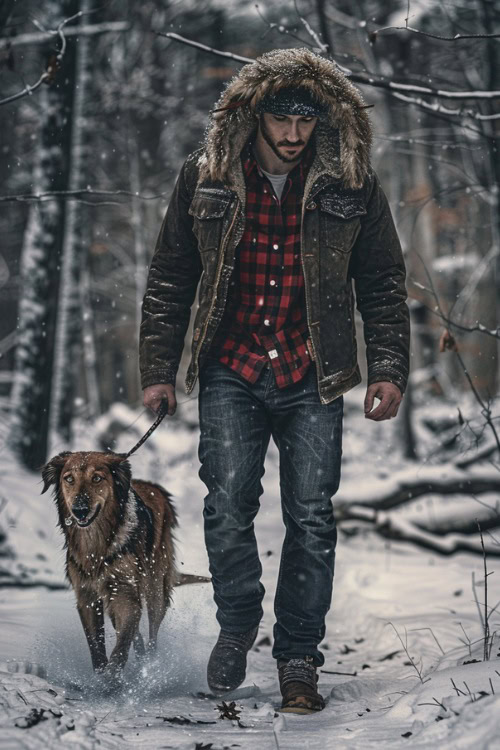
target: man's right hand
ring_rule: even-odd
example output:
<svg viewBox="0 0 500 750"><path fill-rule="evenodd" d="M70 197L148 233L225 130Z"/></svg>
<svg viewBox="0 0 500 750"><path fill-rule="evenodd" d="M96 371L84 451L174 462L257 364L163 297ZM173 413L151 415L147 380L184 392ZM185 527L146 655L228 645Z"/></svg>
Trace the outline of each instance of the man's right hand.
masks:
<svg viewBox="0 0 500 750"><path fill-rule="evenodd" d="M171 416L176 412L176 405L175 387L171 384L157 384L149 386L144 389L144 393L143 402L146 407L158 414L162 400L168 400L168 415Z"/></svg>

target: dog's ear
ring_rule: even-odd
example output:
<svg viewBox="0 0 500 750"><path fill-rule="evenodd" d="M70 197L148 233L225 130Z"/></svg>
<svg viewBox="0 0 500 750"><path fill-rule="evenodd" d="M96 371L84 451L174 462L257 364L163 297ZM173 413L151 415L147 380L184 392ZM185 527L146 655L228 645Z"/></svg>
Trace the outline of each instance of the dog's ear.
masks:
<svg viewBox="0 0 500 750"><path fill-rule="evenodd" d="M112 475L117 497L125 499L127 497L131 480L131 467L129 462L124 454L108 454L109 466Z"/></svg>
<svg viewBox="0 0 500 750"><path fill-rule="evenodd" d="M58 483L61 471L69 455L71 455L71 451L65 451L52 458L49 462L44 465L41 470L42 477L44 484L41 494L45 493L51 485Z"/></svg>

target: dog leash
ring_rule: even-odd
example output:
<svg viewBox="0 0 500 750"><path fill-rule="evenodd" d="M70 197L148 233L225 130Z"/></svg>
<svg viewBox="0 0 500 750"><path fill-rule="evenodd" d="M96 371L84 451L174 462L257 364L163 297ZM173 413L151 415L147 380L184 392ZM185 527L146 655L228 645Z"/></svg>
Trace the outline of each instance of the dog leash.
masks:
<svg viewBox="0 0 500 750"><path fill-rule="evenodd" d="M147 440L156 429L162 421L166 415L168 411L168 402L166 399L162 399L158 413L158 417L148 430L143 436L129 452L125 454L125 458L128 458L141 447L143 443Z"/></svg>

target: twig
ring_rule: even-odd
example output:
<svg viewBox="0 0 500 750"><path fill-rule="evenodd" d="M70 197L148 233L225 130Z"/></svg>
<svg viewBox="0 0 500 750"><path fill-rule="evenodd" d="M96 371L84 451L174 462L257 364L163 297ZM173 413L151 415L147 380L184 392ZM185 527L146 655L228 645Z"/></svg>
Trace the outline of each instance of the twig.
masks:
<svg viewBox="0 0 500 750"><path fill-rule="evenodd" d="M257 13L263 22L267 25L268 29L262 36L263 39L267 34L270 31L276 30L280 33L295 39L301 43L302 45L310 47L311 45L308 41L303 39L299 36L289 31L286 27L281 24L276 23L268 21L264 16L261 11L257 3L255 6Z"/></svg>
<svg viewBox="0 0 500 750"><path fill-rule="evenodd" d="M463 39L487 39L500 37L500 34L457 34L451 37L447 37L420 30L409 26L410 4L410 0L407 0L407 15L405 19L405 26L403 27L389 26L380 28L373 33L374 36L381 32L389 30L401 30L408 31L413 33L442 41L457 41Z"/></svg>
<svg viewBox="0 0 500 750"><path fill-rule="evenodd" d="M466 366L457 348L455 347L454 353L458 360L464 374L470 386L472 392L482 410L482 414L485 418L486 423L493 434L498 449L500 452L500 439L492 418L490 406L484 403L478 391L475 386ZM444 319L444 314L443 309L435 288L432 277L423 258L420 255L419 258L423 266L429 283L432 296L433 296L440 314ZM481 541L483 541L481 536Z"/></svg>
<svg viewBox="0 0 500 750"><path fill-rule="evenodd" d="M33 94L44 82L50 78L51 74L50 67L48 70L43 72L39 79L35 83L31 85L27 85L23 90L15 94L0 101L0 105L8 104L21 98L25 96Z"/></svg>
<svg viewBox="0 0 500 750"><path fill-rule="evenodd" d="M471 702L475 702L474 694L471 691L469 687L465 681L463 681L463 683L466 688L471 699Z"/></svg>
<svg viewBox="0 0 500 750"><path fill-rule="evenodd" d="M476 605L481 623L481 627L484 634L485 625L479 602L477 596L475 578L475 574L473 570L471 574L472 582L472 588Z"/></svg>
<svg viewBox="0 0 500 750"><path fill-rule="evenodd" d="M488 576L486 556L486 551L485 551L483 535L479 521L476 519L477 524L480 536L483 554L484 576L484 639L483 660L488 661L489 657L489 653L488 649L490 637L488 605L487 603L488 597Z"/></svg>
<svg viewBox="0 0 500 750"><path fill-rule="evenodd" d="M12 202L43 201L64 198L77 198L84 195L94 196L98 197L105 196L124 196L144 200L154 200L167 197L169 193L164 193L153 195L142 195L126 190L95 190L91 188L73 190L57 190L40 193L34 193L0 196L0 203L7 202ZM93 203L88 204L93 206Z"/></svg>
<svg viewBox="0 0 500 750"><path fill-rule="evenodd" d="M297 0L294 0L294 5L297 15L307 32L313 40L322 54L328 54L328 45L321 42L318 35L310 25L308 22L299 12L297 4Z"/></svg>
<svg viewBox="0 0 500 750"><path fill-rule="evenodd" d="M128 22L117 21L115 22L106 22L98 24L86 25L76 25L68 28L64 31L66 36L88 36L108 33L129 31L132 28ZM53 38L54 31L41 31L37 33L27 33L17 36L0 39L0 50L32 45L44 43Z"/></svg>
<svg viewBox="0 0 500 750"><path fill-rule="evenodd" d="M433 698L434 703L427 703L427 702L416 704L419 706L423 706L427 705L432 706L438 705L440 707L446 712L450 710L456 715L454 716L458 716L459 714L452 709L449 709L442 703L439 701L434 697Z"/></svg>
<svg viewBox="0 0 500 750"><path fill-rule="evenodd" d="M31 95L45 82L50 82L53 78L61 64L66 51L67 44L65 34L63 30L66 25L72 21L95 12L100 9L94 9L87 12L80 11L60 22L55 30L46 31L51 37L56 36L60 37L61 46L53 61L50 61L46 71L44 71L36 83L32 85L27 85L23 90L0 101L0 106L10 103L26 96Z"/></svg>
<svg viewBox="0 0 500 750"><path fill-rule="evenodd" d="M450 109L438 103L430 103L416 97L401 93L399 91L403 84L390 84L385 88L389 88L394 97L409 104L413 104L421 108L434 113L440 113L450 117L469 117L476 120L483 121L500 119L500 114L495 114L487 115L468 109ZM439 90L435 90L432 95L442 98L456 98L487 99L491 97L496 99L499 92L476 92L476 94L481 94L481 96L466 96L466 92L455 92L462 95L455 97L451 96L452 92L446 92ZM422 93L427 94L432 92L424 90ZM392 91L393 88L398 90ZM416 89L419 87L412 87Z"/></svg>
<svg viewBox="0 0 500 750"><path fill-rule="evenodd" d="M465 693L457 687L453 679L454 678L450 678L452 684L458 696L462 695L466 695L466 693Z"/></svg>
<svg viewBox="0 0 500 750"><path fill-rule="evenodd" d="M402 26L386 26L388 27L383 27L371 32L371 36L376 36L381 33L387 31L397 31L401 30L406 31L441 41L452 42L468 39L486 39L499 38L500 34L455 34L457 35L447 37L427 32L408 26L400 27Z"/></svg>
<svg viewBox="0 0 500 750"><path fill-rule="evenodd" d="M410 630L410 632L424 630L429 630L442 654L445 655L445 651L442 648L440 644L431 627L424 627L420 628L414 628Z"/></svg>
<svg viewBox="0 0 500 750"><path fill-rule="evenodd" d="M493 647L494 643L494 639L496 635L497 631L496 630L491 634L490 639L490 641L488 653L488 660L492 659L491 658L491 654Z"/></svg>
<svg viewBox="0 0 500 750"><path fill-rule="evenodd" d="M458 623L462 630L465 636L469 650L469 656L472 656L471 643L470 639L465 630L461 622Z"/></svg>
<svg viewBox="0 0 500 750"><path fill-rule="evenodd" d="M351 673L343 672L339 671L335 671L320 669L320 672L328 674L338 675L349 676L357 676L357 672Z"/></svg>
<svg viewBox="0 0 500 750"><path fill-rule="evenodd" d="M389 621L390 622L386 623L392 626L411 664L417 673L418 677L422 684L429 680L425 680L422 676L422 670L418 668L413 658L410 654L407 645L407 632L405 627L405 641L404 643L399 633L393 623Z"/></svg>
<svg viewBox="0 0 500 750"><path fill-rule="evenodd" d="M155 35L172 39L196 48L208 53L221 57L243 63L249 63L254 62L253 58L249 58L216 49L187 38L173 32L162 32L151 29L151 33L155 34Z"/></svg>

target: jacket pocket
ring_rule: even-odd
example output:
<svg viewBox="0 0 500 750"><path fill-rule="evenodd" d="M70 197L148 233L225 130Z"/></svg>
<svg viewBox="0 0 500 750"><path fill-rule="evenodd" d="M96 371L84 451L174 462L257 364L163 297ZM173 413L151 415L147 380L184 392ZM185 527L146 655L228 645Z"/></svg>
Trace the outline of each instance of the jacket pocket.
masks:
<svg viewBox="0 0 500 750"><path fill-rule="evenodd" d="M221 241L223 221L224 216L228 208L230 201L230 196L215 196L208 192L201 192L197 191L189 207L188 212L193 218L193 231L198 241L198 248L201 253L211 250L217 250Z"/></svg>
<svg viewBox="0 0 500 750"><path fill-rule="evenodd" d="M350 253L361 227L361 218L367 213L364 201L358 197L329 194L319 197L318 202L319 206L320 240L323 246L334 248L342 253Z"/></svg>

